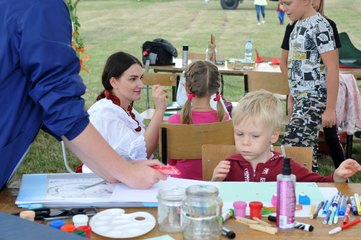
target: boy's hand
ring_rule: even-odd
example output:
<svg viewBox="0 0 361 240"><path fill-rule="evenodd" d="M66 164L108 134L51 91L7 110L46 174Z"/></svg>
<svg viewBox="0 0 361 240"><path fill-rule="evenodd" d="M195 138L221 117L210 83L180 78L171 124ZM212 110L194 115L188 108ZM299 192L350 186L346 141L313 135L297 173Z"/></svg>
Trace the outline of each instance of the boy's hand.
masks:
<svg viewBox="0 0 361 240"><path fill-rule="evenodd" d="M361 165L356 161L352 159L348 159L344 161L343 161L337 169L335 170L334 175L334 182L344 182L348 179L347 178L351 177L358 172L360 172L361 170Z"/></svg>
<svg viewBox="0 0 361 240"><path fill-rule="evenodd" d="M213 175L211 181L223 181L226 177L228 174L230 170L230 161L224 160L220 162L219 163L214 170Z"/></svg>

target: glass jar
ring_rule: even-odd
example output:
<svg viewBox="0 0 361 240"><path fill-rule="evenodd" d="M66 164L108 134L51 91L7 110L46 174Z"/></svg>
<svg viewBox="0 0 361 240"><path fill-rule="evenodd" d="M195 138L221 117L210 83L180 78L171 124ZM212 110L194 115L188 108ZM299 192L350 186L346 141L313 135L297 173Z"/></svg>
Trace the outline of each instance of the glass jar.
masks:
<svg viewBox="0 0 361 240"><path fill-rule="evenodd" d="M160 230L166 232L182 232L181 219L181 208L182 202L185 198L185 188L177 187L170 189L160 189L157 196L158 202L158 217L157 217Z"/></svg>
<svg viewBox="0 0 361 240"><path fill-rule="evenodd" d="M218 196L219 192L217 187L213 186L205 185L194 185L186 188L186 197L182 205L182 211L181 217L183 232L183 239L188 240L216 240L220 239L221 235L222 225L222 199Z"/></svg>

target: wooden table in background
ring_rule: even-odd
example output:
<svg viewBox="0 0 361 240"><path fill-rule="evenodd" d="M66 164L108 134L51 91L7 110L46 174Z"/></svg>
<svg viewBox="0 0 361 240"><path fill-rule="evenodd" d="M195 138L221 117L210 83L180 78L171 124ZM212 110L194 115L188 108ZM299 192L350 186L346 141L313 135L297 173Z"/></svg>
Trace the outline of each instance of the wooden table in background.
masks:
<svg viewBox="0 0 361 240"><path fill-rule="evenodd" d="M153 71L158 72L169 72L180 73L184 71L186 69L182 67L182 60L178 58L174 60L175 65L157 66L150 66L150 69L153 69ZM278 65L272 65L267 62L262 62L264 63L256 63L255 66L254 71L275 72L280 72L280 66ZM227 63L223 64L225 65L217 65L220 72L223 75L243 76L245 74L244 73L243 69L237 70L230 68L227 67ZM356 79L361 80L361 68L352 68L348 69L346 68L340 68L340 73L345 73L345 74L349 73L354 75Z"/></svg>
<svg viewBox="0 0 361 240"><path fill-rule="evenodd" d="M312 224L314 227L314 232L307 232L295 229L289 232L279 232L275 235L265 233L253 230L244 225L236 223L233 219L229 220L225 223L225 226L234 231L237 235L236 239L275 239L284 240L295 239L299 240L303 239L316 240L342 239L344 240L359 239L361 232L361 223L337 234L331 235L328 234L329 231L337 226L340 226L341 222L336 225L324 225L321 218L316 219L302 218L296 219L301 222ZM0 194L0 212L13 213L18 212L22 209L17 208L14 203L18 193L18 189L5 189ZM361 194L361 183L347 184L323 183L319 183L319 187L336 187L344 194L352 195L355 193ZM158 225L153 230L146 234L134 239L143 239L160 236L167 234L158 230ZM146 211L152 214L156 219L157 213L157 208L125 208L126 212L129 213L139 211ZM92 240L104 240L109 238L101 237L92 232ZM182 233L176 233L174 234L169 234L171 236L175 239L182 239ZM351 216L351 220L355 219L355 216ZM221 239L227 239L223 235Z"/></svg>

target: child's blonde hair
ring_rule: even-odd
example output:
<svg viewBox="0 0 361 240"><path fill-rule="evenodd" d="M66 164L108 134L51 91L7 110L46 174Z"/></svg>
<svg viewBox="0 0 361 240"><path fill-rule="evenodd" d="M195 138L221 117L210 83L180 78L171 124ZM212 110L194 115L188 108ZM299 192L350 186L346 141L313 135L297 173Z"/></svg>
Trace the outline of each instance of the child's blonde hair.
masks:
<svg viewBox="0 0 361 240"><path fill-rule="evenodd" d="M220 75L219 71L217 66L211 62L207 61L196 61L189 65L185 72L185 82L189 89L189 94L192 94L196 97L203 97L214 94L219 94L219 90L221 86ZM182 122L183 124L187 124L192 123L192 119L191 100L188 98L180 113ZM218 98L217 105L217 111L218 121L223 121L225 116L225 111L223 106L220 100Z"/></svg>
<svg viewBox="0 0 361 240"><path fill-rule="evenodd" d="M262 90L255 91L247 93L238 103L238 104L232 113L232 120L234 125L238 124L245 121L259 118L263 121L266 126L272 128L272 130L280 129L283 114L282 113L282 108L280 100L276 97L270 92L262 89Z"/></svg>

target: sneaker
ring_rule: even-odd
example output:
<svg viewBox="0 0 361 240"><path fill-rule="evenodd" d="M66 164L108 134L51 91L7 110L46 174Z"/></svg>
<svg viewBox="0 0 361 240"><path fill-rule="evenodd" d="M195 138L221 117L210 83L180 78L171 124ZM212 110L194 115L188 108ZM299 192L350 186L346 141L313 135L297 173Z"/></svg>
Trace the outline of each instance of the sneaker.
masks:
<svg viewBox="0 0 361 240"><path fill-rule="evenodd" d="M316 163L317 164L313 163L312 168L312 172L317 173L318 173L318 164Z"/></svg>
<svg viewBox="0 0 361 240"><path fill-rule="evenodd" d="M262 20L262 24L265 24L265 20Z"/></svg>
<svg viewBox="0 0 361 240"><path fill-rule="evenodd" d="M259 23L258 21L257 25L261 25L260 21Z"/></svg>

